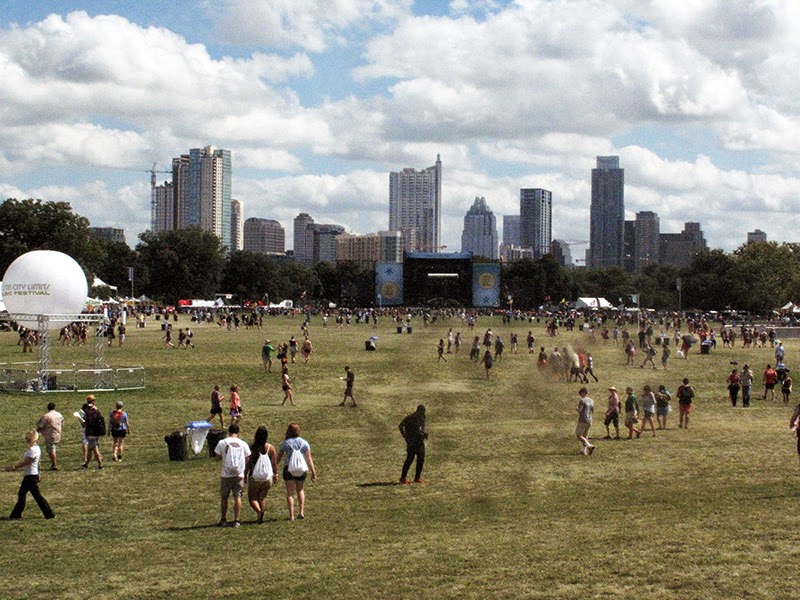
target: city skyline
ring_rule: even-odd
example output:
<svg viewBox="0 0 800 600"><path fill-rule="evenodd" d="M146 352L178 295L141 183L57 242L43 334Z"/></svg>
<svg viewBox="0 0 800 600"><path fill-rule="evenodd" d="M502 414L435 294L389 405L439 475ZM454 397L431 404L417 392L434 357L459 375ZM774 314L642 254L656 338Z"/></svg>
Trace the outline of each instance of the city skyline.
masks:
<svg viewBox="0 0 800 600"><path fill-rule="evenodd" d="M800 7L788 2L633 3L628 0L577 0L563 4L537 0L344 0L334 3L253 0L218 3L190 0L178 5L67 0L56 4L8 0L0 20L0 70L4 76L4 121L0 129L0 195L68 202L96 227L124 228L131 246L150 224L149 170L169 171L171 158L186 150L211 144L231 150L235 164L231 196L243 202L244 216L276 218L287 231L291 248L292 219L301 210L360 234L387 230L387 173L426 166L437 153L446 165L442 181L440 246L458 247L462 218L475 197L485 197L497 216L517 213L519 189L542 188L553 192L553 238L587 240L589 230L590 170L596 156L618 156L626 171L625 220L650 209L658 212L663 231L681 231L684 223L701 222L709 247L733 251L757 228L776 241L797 241L800 170L795 139L800 120L792 74L800 60Z"/></svg>

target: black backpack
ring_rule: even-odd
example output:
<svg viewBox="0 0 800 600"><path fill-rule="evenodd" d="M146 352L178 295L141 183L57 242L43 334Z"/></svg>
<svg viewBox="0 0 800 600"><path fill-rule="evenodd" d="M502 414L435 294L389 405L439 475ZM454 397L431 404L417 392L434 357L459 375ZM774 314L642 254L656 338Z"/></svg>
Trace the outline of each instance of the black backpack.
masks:
<svg viewBox="0 0 800 600"><path fill-rule="evenodd" d="M101 412L96 408L89 411L86 415L86 436L101 437L107 433L105 420Z"/></svg>

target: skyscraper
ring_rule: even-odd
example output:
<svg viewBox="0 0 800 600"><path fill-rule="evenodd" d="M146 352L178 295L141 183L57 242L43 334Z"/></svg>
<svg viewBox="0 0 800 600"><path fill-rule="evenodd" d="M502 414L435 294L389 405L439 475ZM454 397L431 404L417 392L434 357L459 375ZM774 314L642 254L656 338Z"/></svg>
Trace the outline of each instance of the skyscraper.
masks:
<svg viewBox="0 0 800 600"><path fill-rule="evenodd" d="M641 211L636 214L635 226L634 261L634 271L638 272L643 268L649 264L655 264L659 262L660 254L659 248L660 246L660 220L657 214L651 211Z"/></svg>
<svg viewBox="0 0 800 600"><path fill-rule="evenodd" d="M307 213L301 213L294 219L293 230L294 239L293 241L294 259L298 262L309 265L313 264L313 234L309 228L314 222L313 218Z"/></svg>
<svg viewBox="0 0 800 600"><path fill-rule="evenodd" d="M520 215L503 215L503 231L502 244L508 246L520 246Z"/></svg>
<svg viewBox="0 0 800 600"><path fill-rule="evenodd" d="M550 191L538 188L520 189L520 247L532 248L534 258L539 258L550 252L550 245L552 241L552 195Z"/></svg>
<svg viewBox="0 0 800 600"><path fill-rule="evenodd" d="M231 203L231 251L239 251L243 249L244 234L243 233L243 209L241 201L232 198Z"/></svg>
<svg viewBox="0 0 800 600"><path fill-rule="evenodd" d="M619 168L619 156L597 156L597 168L592 170L591 180L592 186L590 216L590 267L595 268L604 268L623 265L624 205L624 169Z"/></svg>
<svg viewBox="0 0 800 600"><path fill-rule="evenodd" d="M498 237L495 216L488 206L484 197L476 197L473 204L464 217L464 225L461 244L461 252L470 252L476 256L482 256L494 260L498 259Z"/></svg>
<svg viewBox="0 0 800 600"><path fill-rule="evenodd" d="M409 251L420 251L437 252L440 248L442 163L438 154L435 165L420 171L408 167L400 172L390 172L389 230L401 230L404 240L404 248Z"/></svg>
<svg viewBox="0 0 800 600"><path fill-rule="evenodd" d="M217 149L211 145L201 149L191 149L188 154L173 159L172 164L173 181L154 188L154 207L152 228L154 232L192 227L197 227L215 234L228 249L233 250L232 241L231 172L231 154L229 150Z"/></svg>
<svg viewBox="0 0 800 600"><path fill-rule="evenodd" d="M284 254L285 250L285 230L277 220L250 217L244 221L243 234L244 238L243 245L245 251L263 254L276 253Z"/></svg>
<svg viewBox="0 0 800 600"><path fill-rule="evenodd" d="M313 265L319 262L336 262L336 237L345 231L343 226L332 224L315 224L313 218L306 213L300 213L294 220L294 255L295 261L308 265Z"/></svg>

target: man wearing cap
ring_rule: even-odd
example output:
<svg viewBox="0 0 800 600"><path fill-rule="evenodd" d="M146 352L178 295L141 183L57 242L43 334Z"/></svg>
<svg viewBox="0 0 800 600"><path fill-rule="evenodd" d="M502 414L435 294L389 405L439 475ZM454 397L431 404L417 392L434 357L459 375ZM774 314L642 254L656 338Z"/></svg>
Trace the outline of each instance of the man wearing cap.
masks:
<svg viewBox="0 0 800 600"><path fill-rule="evenodd" d="M588 434L592 423L593 417L594 404L593 400L589 397L587 388L583 387L578 391L580 397L576 409L578 413L578 420L575 432L576 438L582 443L581 454L586 455L592 455L595 446L591 444L588 438Z"/></svg>
<svg viewBox="0 0 800 600"><path fill-rule="evenodd" d="M620 439L619 432L619 419L621 403L617 389L613 386L608 388L609 393L607 410L605 414L605 419L604 423L607 433L604 439L612 439L610 432L609 426L613 423L616 433L614 439Z"/></svg>
<svg viewBox="0 0 800 600"><path fill-rule="evenodd" d="M271 372L272 360L272 352L274 351L274 347L271 344L270 340L266 340L262 348L262 359L264 366L266 372Z"/></svg>
<svg viewBox="0 0 800 600"><path fill-rule="evenodd" d="M50 470L57 471L57 444L60 442L64 420L63 416L57 411L55 403L51 402L47 406L48 412L43 415L39 420L37 424L37 432L41 433L45 441L46 450L50 458L51 462Z"/></svg>

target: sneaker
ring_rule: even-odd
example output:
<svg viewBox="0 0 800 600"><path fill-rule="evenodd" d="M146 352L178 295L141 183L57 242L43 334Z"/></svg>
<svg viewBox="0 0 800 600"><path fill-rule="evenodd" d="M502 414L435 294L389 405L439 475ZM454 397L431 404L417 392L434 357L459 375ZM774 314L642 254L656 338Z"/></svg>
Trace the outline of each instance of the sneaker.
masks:
<svg viewBox="0 0 800 600"><path fill-rule="evenodd" d="M415 480L414 478L414 483L420 484L424 484L425 482L425 480L421 478L416 478Z"/></svg>
<svg viewBox="0 0 800 600"><path fill-rule="evenodd" d="M58 467L56 466L52 466L48 469L51 471L58 471Z"/></svg>
<svg viewBox="0 0 800 600"><path fill-rule="evenodd" d="M82 464L82 467L86 469L87 467L88 469L88 462Z"/></svg>
<svg viewBox="0 0 800 600"><path fill-rule="evenodd" d="M339 404L340 407L344 407L345 406L345 402L343 402Z"/></svg>
<svg viewBox="0 0 800 600"><path fill-rule="evenodd" d="M98 470L100 470L104 469L104 466L102 465L98 465Z"/></svg>
<svg viewBox="0 0 800 600"><path fill-rule="evenodd" d="M264 514L260 512L257 518L257 524L263 524Z"/></svg>
<svg viewBox="0 0 800 600"><path fill-rule="evenodd" d="M228 525L226 520L225 519L221 519L218 524L219 527L227 527Z"/></svg>
<svg viewBox="0 0 800 600"><path fill-rule="evenodd" d="M407 485L411 483L404 477L399 480L400 484Z"/></svg>
<svg viewBox="0 0 800 600"><path fill-rule="evenodd" d="M235 528L239 528L241 525L240 521L236 520L238 521L234 521L233 527Z"/></svg>
<svg viewBox="0 0 800 600"><path fill-rule="evenodd" d="M297 518L299 519L303 519L305 518L304 514L301 513Z"/></svg>
<svg viewBox="0 0 800 600"><path fill-rule="evenodd" d="M640 438L642 432L640 431L642 430L637 430L636 433L636 437L637 439Z"/></svg>
<svg viewBox="0 0 800 600"><path fill-rule="evenodd" d="M594 445L590 445L587 447L587 451L588 455L592 455L593 451L594 451L595 447Z"/></svg>

